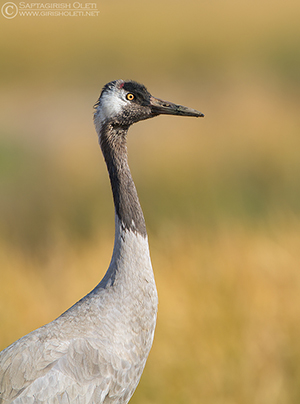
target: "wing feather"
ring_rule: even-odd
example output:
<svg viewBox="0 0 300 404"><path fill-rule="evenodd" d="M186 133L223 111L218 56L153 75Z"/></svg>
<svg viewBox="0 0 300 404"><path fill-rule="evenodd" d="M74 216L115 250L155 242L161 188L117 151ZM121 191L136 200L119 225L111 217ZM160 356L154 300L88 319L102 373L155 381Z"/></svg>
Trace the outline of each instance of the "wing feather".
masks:
<svg viewBox="0 0 300 404"><path fill-rule="evenodd" d="M37 331L31 333L17 341L1 353L0 384L1 393L0 398L0 404L40 404L44 403L53 404L60 404L115 403L123 396L131 396L139 378L135 377L130 381L130 375L134 376L132 360L135 356L129 350L127 357L121 357L103 346L101 341L95 339L77 338L67 341L58 341L57 338L40 339Z"/></svg>

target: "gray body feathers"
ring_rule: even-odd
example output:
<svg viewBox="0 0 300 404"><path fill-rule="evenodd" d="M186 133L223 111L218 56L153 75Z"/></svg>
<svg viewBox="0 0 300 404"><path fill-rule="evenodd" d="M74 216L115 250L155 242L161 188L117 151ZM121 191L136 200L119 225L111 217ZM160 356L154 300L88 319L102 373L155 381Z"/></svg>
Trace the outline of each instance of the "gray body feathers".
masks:
<svg viewBox="0 0 300 404"><path fill-rule="evenodd" d="M0 404L50 403L127 403L132 395L139 381L149 353L153 340L157 308L157 294L149 255L147 238L122 229L116 238L113 257L109 268L103 280L94 290L54 321L28 334L4 350L0 355ZM134 260L131 255L134 250ZM121 264L122 270L117 269Z"/></svg>

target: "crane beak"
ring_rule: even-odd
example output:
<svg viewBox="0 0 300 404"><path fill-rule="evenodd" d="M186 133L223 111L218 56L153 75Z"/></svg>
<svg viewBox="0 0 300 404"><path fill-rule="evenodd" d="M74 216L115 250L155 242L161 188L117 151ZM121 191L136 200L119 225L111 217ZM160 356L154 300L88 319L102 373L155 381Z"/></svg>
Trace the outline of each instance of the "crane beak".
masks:
<svg viewBox="0 0 300 404"><path fill-rule="evenodd" d="M164 114L173 115L187 116L200 117L204 117L204 114L194 109L179 105L150 96L150 104L152 111L154 115Z"/></svg>

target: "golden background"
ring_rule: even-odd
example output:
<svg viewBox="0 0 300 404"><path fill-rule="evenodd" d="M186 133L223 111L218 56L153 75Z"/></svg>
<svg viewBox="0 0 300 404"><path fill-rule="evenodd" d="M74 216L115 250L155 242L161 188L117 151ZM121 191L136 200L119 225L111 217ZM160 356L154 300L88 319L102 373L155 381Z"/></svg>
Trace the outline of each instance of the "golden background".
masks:
<svg viewBox="0 0 300 404"><path fill-rule="evenodd" d="M108 178L92 121L93 107L104 84L113 79L133 79L146 85L154 96L195 108L206 114L204 119L161 117L137 124L130 129L128 140L129 159L146 220L160 303L155 341L143 377L131 403L198 404L298 404L300 400L300 97L300 3L292 0L216 1L97 1L98 17L20 17L9 20L0 15L0 109L0 343L3 348L23 335L55 318L97 284L108 266L113 246L114 214Z"/></svg>

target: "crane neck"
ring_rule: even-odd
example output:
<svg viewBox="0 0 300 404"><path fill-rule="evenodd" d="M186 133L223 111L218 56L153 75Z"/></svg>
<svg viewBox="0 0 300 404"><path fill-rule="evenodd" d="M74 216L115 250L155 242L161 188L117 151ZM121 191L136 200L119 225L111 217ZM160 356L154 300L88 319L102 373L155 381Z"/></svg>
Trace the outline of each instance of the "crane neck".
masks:
<svg viewBox="0 0 300 404"><path fill-rule="evenodd" d="M130 230L145 237L147 236L145 221L135 186L132 177L128 163L126 138L129 127L117 126L110 122L103 124L99 132L99 141L101 148L107 167L109 175L113 196L115 211L121 226L124 230Z"/></svg>

